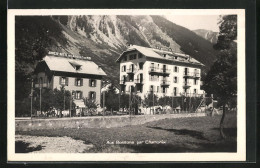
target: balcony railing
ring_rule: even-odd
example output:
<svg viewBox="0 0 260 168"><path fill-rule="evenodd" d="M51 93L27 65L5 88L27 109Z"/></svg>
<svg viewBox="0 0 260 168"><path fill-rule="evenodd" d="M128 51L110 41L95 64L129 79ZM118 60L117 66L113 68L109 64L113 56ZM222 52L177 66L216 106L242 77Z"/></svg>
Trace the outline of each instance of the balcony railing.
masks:
<svg viewBox="0 0 260 168"><path fill-rule="evenodd" d="M193 73L191 72L184 72L183 76L186 77L193 77Z"/></svg>
<svg viewBox="0 0 260 168"><path fill-rule="evenodd" d="M130 69L132 68L128 69L125 71L128 73L135 73L136 70L134 69Z"/></svg>
<svg viewBox="0 0 260 168"><path fill-rule="evenodd" d="M200 73L196 72L184 72L183 76L185 77L194 78L200 78Z"/></svg>
<svg viewBox="0 0 260 168"><path fill-rule="evenodd" d="M170 84L171 83L167 80L163 80L160 82L161 86L169 86Z"/></svg>
<svg viewBox="0 0 260 168"><path fill-rule="evenodd" d="M187 81L184 81L183 86L185 88L187 88L191 86L191 83Z"/></svg>
<svg viewBox="0 0 260 168"><path fill-rule="evenodd" d="M144 80L142 79L135 79L135 83L138 84L143 84L144 82Z"/></svg>
<svg viewBox="0 0 260 168"><path fill-rule="evenodd" d="M170 70L165 68L162 68L150 67L149 70L150 73L154 73L165 74L170 74Z"/></svg>
<svg viewBox="0 0 260 168"><path fill-rule="evenodd" d="M43 88L48 87L48 83L44 83L40 84L36 83L35 86L35 88L41 88L39 87Z"/></svg>

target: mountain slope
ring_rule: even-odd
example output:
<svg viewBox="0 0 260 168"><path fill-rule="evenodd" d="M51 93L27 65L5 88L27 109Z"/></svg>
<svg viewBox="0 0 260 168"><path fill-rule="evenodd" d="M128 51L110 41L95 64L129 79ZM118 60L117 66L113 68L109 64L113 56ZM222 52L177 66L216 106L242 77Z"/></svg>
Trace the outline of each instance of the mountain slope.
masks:
<svg viewBox="0 0 260 168"><path fill-rule="evenodd" d="M198 35L209 41L213 44L216 44L218 39L218 32L214 32L210 30L201 29L197 29L192 31L194 32Z"/></svg>

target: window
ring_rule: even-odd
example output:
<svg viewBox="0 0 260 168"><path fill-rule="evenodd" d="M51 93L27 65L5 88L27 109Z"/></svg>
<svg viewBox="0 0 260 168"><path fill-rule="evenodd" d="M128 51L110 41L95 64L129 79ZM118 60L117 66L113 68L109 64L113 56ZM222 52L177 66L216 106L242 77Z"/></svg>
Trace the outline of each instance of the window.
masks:
<svg viewBox="0 0 260 168"><path fill-rule="evenodd" d="M126 65L125 65L123 66L122 67L122 72L126 72Z"/></svg>
<svg viewBox="0 0 260 168"><path fill-rule="evenodd" d="M127 54L124 58L124 61L127 61Z"/></svg>
<svg viewBox="0 0 260 168"><path fill-rule="evenodd" d="M68 86L68 78L66 77L60 77L60 85L64 85Z"/></svg>
<svg viewBox="0 0 260 168"><path fill-rule="evenodd" d="M185 68L184 73L185 71L185 75L187 75L189 73L189 69L187 68Z"/></svg>
<svg viewBox="0 0 260 168"><path fill-rule="evenodd" d="M153 92L154 90L154 86L152 85L150 85L150 92Z"/></svg>
<svg viewBox="0 0 260 168"><path fill-rule="evenodd" d="M177 59L179 57L176 56L173 58Z"/></svg>
<svg viewBox="0 0 260 168"><path fill-rule="evenodd" d="M198 93L197 92L196 88L195 90L194 88L194 94Z"/></svg>
<svg viewBox="0 0 260 168"><path fill-rule="evenodd" d="M197 83L197 79L194 79L194 85L197 85L198 81Z"/></svg>
<svg viewBox="0 0 260 168"><path fill-rule="evenodd" d="M75 78L75 86L83 86L83 79L81 78Z"/></svg>
<svg viewBox="0 0 260 168"><path fill-rule="evenodd" d="M140 52L138 55L138 58L142 58L143 56Z"/></svg>
<svg viewBox="0 0 260 168"><path fill-rule="evenodd" d="M91 91L90 93L89 91L89 99L94 100L96 99L96 92Z"/></svg>
<svg viewBox="0 0 260 168"><path fill-rule="evenodd" d="M175 76L174 79L174 83L178 83L178 77Z"/></svg>
<svg viewBox="0 0 260 168"><path fill-rule="evenodd" d="M134 75L133 74L129 74L129 80L131 83L134 79Z"/></svg>
<svg viewBox="0 0 260 168"><path fill-rule="evenodd" d="M144 63L142 62L140 63L139 64L139 69L142 70L143 68Z"/></svg>
<svg viewBox="0 0 260 168"><path fill-rule="evenodd" d="M129 56L129 60L137 59L136 58L136 54L132 54Z"/></svg>
<svg viewBox="0 0 260 168"><path fill-rule="evenodd" d="M80 91L72 91L72 97L75 99L82 99L82 92Z"/></svg>
<svg viewBox="0 0 260 168"><path fill-rule="evenodd" d="M96 80L94 79L90 79L89 82L89 86L92 87L96 87Z"/></svg>
<svg viewBox="0 0 260 168"><path fill-rule="evenodd" d="M177 66L174 67L174 72L178 72L179 71L179 67Z"/></svg>
<svg viewBox="0 0 260 168"><path fill-rule="evenodd" d="M72 62L69 63L73 66L73 68L76 70L80 70L82 65L79 64L74 61Z"/></svg>
<svg viewBox="0 0 260 168"><path fill-rule="evenodd" d="M163 54L163 57L166 57L166 54Z"/></svg>
<svg viewBox="0 0 260 168"><path fill-rule="evenodd" d="M167 88L163 87L162 90L163 93L167 93Z"/></svg>
<svg viewBox="0 0 260 168"><path fill-rule="evenodd" d="M174 96L177 96L177 87L174 87Z"/></svg>

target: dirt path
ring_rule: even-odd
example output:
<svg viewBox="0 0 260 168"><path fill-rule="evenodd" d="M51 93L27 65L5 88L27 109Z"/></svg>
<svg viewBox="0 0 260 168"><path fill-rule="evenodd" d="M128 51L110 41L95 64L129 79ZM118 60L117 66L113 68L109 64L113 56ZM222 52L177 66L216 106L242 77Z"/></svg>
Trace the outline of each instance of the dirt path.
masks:
<svg viewBox="0 0 260 168"><path fill-rule="evenodd" d="M15 138L16 144L15 148L17 153L31 153L29 152L36 153L83 153L83 152L88 150L94 146L91 144L85 144L84 141L80 140L76 140L69 137L63 136L65 137L54 137L34 136L20 135L16 135Z"/></svg>

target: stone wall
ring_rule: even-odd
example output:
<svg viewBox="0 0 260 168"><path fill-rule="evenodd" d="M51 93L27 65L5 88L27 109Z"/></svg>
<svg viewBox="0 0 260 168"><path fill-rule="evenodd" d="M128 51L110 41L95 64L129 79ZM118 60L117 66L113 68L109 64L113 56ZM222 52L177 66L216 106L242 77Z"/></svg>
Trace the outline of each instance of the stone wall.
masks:
<svg viewBox="0 0 260 168"><path fill-rule="evenodd" d="M84 117L62 118L40 119L28 119L24 120L17 118L16 117L15 126L16 131L42 130L43 129L74 128L102 128L121 127L129 125L138 125L153 121L159 120L167 118L176 118L195 117L199 117L206 116L205 113L191 113L187 114L175 114L153 115L144 115L132 116L130 117L129 115L125 116L106 116Z"/></svg>

